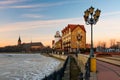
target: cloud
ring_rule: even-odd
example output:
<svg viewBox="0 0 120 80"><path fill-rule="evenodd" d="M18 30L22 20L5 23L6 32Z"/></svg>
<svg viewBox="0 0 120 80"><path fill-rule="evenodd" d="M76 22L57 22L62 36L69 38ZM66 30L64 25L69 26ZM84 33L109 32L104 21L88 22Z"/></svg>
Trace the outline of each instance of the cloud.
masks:
<svg viewBox="0 0 120 80"><path fill-rule="evenodd" d="M120 15L120 11L115 11L113 12L105 13L101 16L109 16L116 15Z"/></svg>
<svg viewBox="0 0 120 80"><path fill-rule="evenodd" d="M0 5L5 5L17 3L25 1L26 0L3 0L5 1L0 1Z"/></svg>
<svg viewBox="0 0 120 80"><path fill-rule="evenodd" d="M34 21L22 22L18 22L4 25L1 25L0 29L1 27L0 32L16 31L21 30L26 30L35 28L46 27L57 27L54 25L63 24L64 24L72 22L74 22L78 21L76 22L80 21L80 18L68 18L70 19L65 19L51 20L42 20Z"/></svg>
<svg viewBox="0 0 120 80"><path fill-rule="evenodd" d="M25 18L43 18L44 16L43 15L33 14L23 14L22 17Z"/></svg>
<svg viewBox="0 0 120 80"><path fill-rule="evenodd" d="M47 3L43 3L33 4L19 5L12 5L4 6L0 6L1 9L8 8L14 8L21 9L26 8L24 9L33 8L41 8L45 7L58 6L70 3L74 3L71 1L72 2L66 1L61 1L61 2ZM11 4L16 3L22 1L20 2L24 1L26 0L19 0L21 1L18 0L7 1L9 0L2 2L0 3L3 4Z"/></svg>
<svg viewBox="0 0 120 80"><path fill-rule="evenodd" d="M2 1L0 1L0 9L7 9L7 8L13 8L18 6L15 6L15 5L17 5L18 3L20 3L20 2L26 2L27 0L2 0ZM25 6L21 6L21 9L23 7L24 8ZM19 5L18 8L19 8ZM14 5L14 6L13 6Z"/></svg>

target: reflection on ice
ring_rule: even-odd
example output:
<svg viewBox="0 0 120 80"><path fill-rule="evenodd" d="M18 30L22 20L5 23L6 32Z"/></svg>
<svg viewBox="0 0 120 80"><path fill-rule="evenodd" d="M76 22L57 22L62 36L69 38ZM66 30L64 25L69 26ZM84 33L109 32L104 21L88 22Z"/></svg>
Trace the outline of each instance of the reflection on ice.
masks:
<svg viewBox="0 0 120 80"><path fill-rule="evenodd" d="M56 69L54 68L57 68L60 63L61 62L57 60L52 58L43 56L39 54L0 54L0 80L40 80L46 75L48 75Z"/></svg>

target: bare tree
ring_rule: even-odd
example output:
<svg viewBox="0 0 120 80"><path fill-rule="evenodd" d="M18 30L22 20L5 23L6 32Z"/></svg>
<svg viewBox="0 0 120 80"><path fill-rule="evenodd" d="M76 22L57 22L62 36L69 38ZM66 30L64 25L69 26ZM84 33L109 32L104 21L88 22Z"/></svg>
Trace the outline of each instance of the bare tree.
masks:
<svg viewBox="0 0 120 80"><path fill-rule="evenodd" d="M102 46L105 50L106 46L106 42L102 42Z"/></svg>
<svg viewBox="0 0 120 80"><path fill-rule="evenodd" d="M110 42L110 48L114 48L116 40L115 39L111 39Z"/></svg>
<svg viewBox="0 0 120 80"><path fill-rule="evenodd" d="M100 40L97 44L97 47L101 47L101 42Z"/></svg>

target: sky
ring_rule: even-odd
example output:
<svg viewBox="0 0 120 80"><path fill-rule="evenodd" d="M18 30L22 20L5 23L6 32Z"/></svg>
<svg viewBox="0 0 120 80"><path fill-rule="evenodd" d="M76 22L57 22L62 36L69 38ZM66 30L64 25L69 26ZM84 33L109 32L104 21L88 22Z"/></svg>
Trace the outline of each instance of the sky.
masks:
<svg viewBox="0 0 120 80"><path fill-rule="evenodd" d="M94 24L93 31L94 44L97 45L99 41L100 42L105 42L108 44L109 44L111 39L113 39L120 42L120 0L0 0L0 47L11 45L17 45L17 42L20 35L22 42L22 43L37 42L41 42L46 46L51 46L52 40L54 40L54 36L57 30L61 32L62 29L69 24L77 24L84 25L87 33L86 34L86 39L87 43L90 43L90 34L91 30L90 25L86 25L83 17L84 13L84 11L92 6L95 8L96 11L97 8L101 10L101 14L99 20L95 26Z"/></svg>

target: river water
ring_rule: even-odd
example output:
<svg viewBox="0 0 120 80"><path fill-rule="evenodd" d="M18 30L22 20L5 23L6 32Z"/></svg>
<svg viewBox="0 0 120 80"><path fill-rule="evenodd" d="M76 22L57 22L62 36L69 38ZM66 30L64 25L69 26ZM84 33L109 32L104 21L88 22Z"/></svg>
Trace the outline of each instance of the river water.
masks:
<svg viewBox="0 0 120 80"><path fill-rule="evenodd" d="M44 56L39 54L0 54L0 80L40 80L44 77L50 74L51 73L60 65L61 61L57 60L53 58Z"/></svg>

